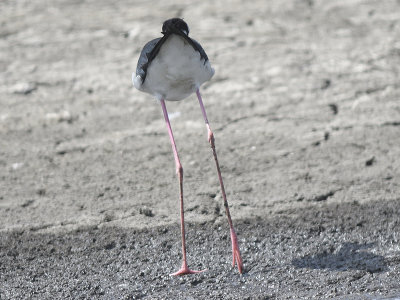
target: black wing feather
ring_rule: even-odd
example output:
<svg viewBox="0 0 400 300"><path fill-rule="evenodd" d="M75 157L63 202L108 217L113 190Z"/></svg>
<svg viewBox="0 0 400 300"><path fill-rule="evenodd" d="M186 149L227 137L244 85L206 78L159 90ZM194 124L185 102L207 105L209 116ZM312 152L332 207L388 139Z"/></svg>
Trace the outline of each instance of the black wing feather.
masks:
<svg viewBox="0 0 400 300"><path fill-rule="evenodd" d="M152 40L145 45L142 50L139 58L136 71L136 75L140 75L142 79L142 84L143 84L147 74L147 69L150 63L154 58L154 54L152 59L152 53L153 51L159 43L159 41L163 38L158 38L153 40ZM161 45L157 47L160 49Z"/></svg>

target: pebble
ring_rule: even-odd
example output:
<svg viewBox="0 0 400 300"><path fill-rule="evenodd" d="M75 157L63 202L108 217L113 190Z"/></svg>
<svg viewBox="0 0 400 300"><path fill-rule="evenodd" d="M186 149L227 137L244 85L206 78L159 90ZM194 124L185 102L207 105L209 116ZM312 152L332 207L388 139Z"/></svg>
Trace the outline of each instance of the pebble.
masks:
<svg viewBox="0 0 400 300"><path fill-rule="evenodd" d="M10 87L10 92L16 94L21 94L26 95L30 93L35 90L36 90L37 87L36 84L27 82L20 82Z"/></svg>

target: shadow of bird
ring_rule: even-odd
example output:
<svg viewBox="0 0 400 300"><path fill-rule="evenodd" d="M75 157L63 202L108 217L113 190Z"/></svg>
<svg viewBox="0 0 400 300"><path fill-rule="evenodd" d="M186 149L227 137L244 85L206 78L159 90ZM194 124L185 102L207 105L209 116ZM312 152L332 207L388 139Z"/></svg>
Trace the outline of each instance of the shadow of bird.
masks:
<svg viewBox="0 0 400 300"><path fill-rule="evenodd" d="M349 270L362 270L371 273L376 273L385 271L387 267L385 260L383 256L374 254L365 250L372 247L373 243L364 244L354 243L344 243L337 252L333 249L325 250L320 253L313 255L309 255L292 260L292 264L297 268L323 269L344 271Z"/></svg>

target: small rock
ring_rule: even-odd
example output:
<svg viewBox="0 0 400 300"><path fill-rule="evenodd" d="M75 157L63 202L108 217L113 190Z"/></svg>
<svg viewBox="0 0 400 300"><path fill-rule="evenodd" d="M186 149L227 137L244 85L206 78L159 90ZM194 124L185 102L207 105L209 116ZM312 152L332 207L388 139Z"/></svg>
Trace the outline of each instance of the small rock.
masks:
<svg viewBox="0 0 400 300"><path fill-rule="evenodd" d="M41 188L37 190L36 193L41 196L44 196L46 193L46 189L42 188Z"/></svg>
<svg viewBox="0 0 400 300"><path fill-rule="evenodd" d="M318 195L312 198L311 201L316 202L324 201L333 196L335 193L334 191L330 191L324 194Z"/></svg>
<svg viewBox="0 0 400 300"><path fill-rule="evenodd" d="M215 193L209 193L208 196L213 199L218 195Z"/></svg>
<svg viewBox="0 0 400 300"><path fill-rule="evenodd" d="M331 84L331 80L329 79L325 79L322 81L321 88L322 90L327 89L329 87L330 87Z"/></svg>
<svg viewBox="0 0 400 300"><path fill-rule="evenodd" d="M372 157L365 162L365 165L368 166L372 166L375 162L376 161L374 156Z"/></svg>
<svg viewBox="0 0 400 300"><path fill-rule="evenodd" d="M114 220L114 215L109 213L106 213L104 217L104 222L110 222Z"/></svg>
<svg viewBox="0 0 400 300"><path fill-rule="evenodd" d="M224 21L227 22L228 22L232 21L232 17L229 15L228 15L224 17Z"/></svg>
<svg viewBox="0 0 400 300"><path fill-rule="evenodd" d="M330 135L330 134L327 130L324 134L324 140L327 141L329 139Z"/></svg>
<svg viewBox="0 0 400 300"><path fill-rule="evenodd" d="M22 94L26 95L32 92L32 91L36 90L37 87L36 84L27 82L21 82L14 85L10 88L10 92L16 94Z"/></svg>
<svg viewBox="0 0 400 300"><path fill-rule="evenodd" d="M330 109L331 109L333 114L336 115L338 114L338 106L336 104L330 103L332 104L329 104Z"/></svg>
<svg viewBox="0 0 400 300"><path fill-rule="evenodd" d="M115 248L116 244L115 241L111 241L110 243L106 244L104 248L107 250L111 250L111 249Z"/></svg>
<svg viewBox="0 0 400 300"><path fill-rule="evenodd" d="M34 200L31 199L26 201L20 206L24 208L29 206L34 203Z"/></svg>
<svg viewBox="0 0 400 300"><path fill-rule="evenodd" d="M139 213L148 217L153 217L154 215L151 209L147 208L140 208L139 211Z"/></svg>

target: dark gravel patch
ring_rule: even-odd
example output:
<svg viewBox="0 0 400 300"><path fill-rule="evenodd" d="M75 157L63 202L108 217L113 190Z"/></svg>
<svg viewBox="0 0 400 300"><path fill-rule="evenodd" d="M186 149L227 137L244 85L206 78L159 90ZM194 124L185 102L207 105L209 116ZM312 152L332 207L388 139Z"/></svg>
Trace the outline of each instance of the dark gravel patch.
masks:
<svg viewBox="0 0 400 300"><path fill-rule="evenodd" d="M188 237L189 265L196 269L209 268L202 274L180 277L169 277L169 273L176 271L180 264L180 239L178 226L154 228L147 230L90 227L63 234L43 234L26 231L0 232L0 299L206 299L303 299L312 298L371 299L395 294L400 295L400 216L400 200L363 203L317 205L307 209L282 211L278 216L240 221L236 224L246 269L246 273L240 277L236 269L231 269L230 243L227 224L188 224Z"/></svg>

